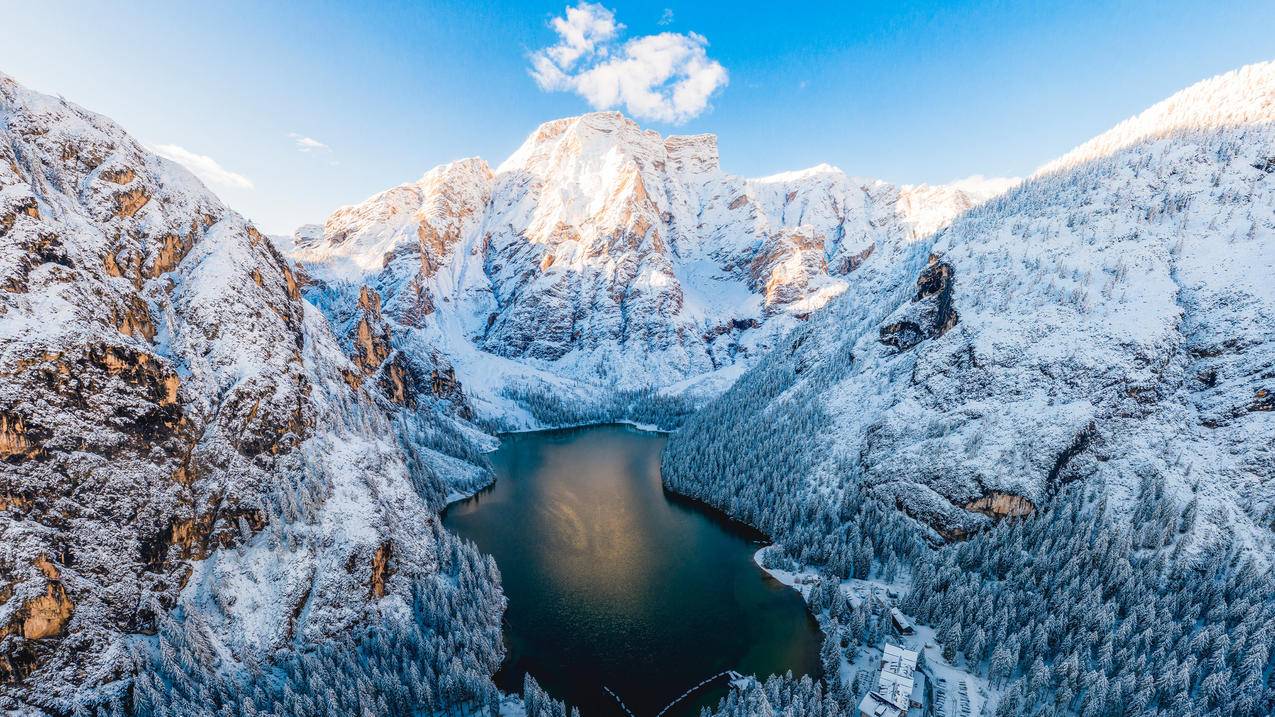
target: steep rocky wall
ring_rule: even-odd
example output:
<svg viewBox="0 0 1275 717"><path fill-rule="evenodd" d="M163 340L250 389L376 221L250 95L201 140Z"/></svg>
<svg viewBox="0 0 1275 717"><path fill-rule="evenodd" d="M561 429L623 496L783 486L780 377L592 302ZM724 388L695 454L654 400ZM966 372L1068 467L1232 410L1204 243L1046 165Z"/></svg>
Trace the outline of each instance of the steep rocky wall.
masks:
<svg viewBox="0 0 1275 717"><path fill-rule="evenodd" d="M404 406L430 387L430 367L409 373L389 355L388 332L369 336L370 352L345 354L324 318L302 300L300 280L270 241L178 166L150 154L110 121L61 100L32 93L0 74L0 462L0 708L37 707L64 714L73 702L121 688L134 668L129 645L148 650L146 639L173 608L209 627L208 637L226 660L245 659L305 640L329 640L379 616L383 603L401 604L410 587L437 571L431 514L417 489L380 394L369 391L366 375ZM434 413L424 411L413 419L419 431L434 430ZM366 297L369 322L380 320L379 298ZM436 459L426 454L410 459L419 466Z"/></svg>

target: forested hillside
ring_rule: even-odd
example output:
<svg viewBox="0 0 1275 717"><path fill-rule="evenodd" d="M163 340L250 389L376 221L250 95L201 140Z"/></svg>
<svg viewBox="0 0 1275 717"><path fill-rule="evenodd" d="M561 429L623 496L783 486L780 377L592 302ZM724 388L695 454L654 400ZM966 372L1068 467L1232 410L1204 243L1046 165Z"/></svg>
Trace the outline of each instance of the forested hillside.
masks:
<svg viewBox="0 0 1275 717"><path fill-rule="evenodd" d="M1275 507L1271 454L1275 425L1270 396L1275 347L1266 328L1275 316L1275 293L1266 278L1275 266L1275 64L1247 67L1193 86L1059 161L1008 194L961 216L888 271L856 283L672 437L663 462L668 486L707 501L770 532L792 558L843 578L903 570L913 575L909 609L940 629L940 638L1008 684L1002 713L1130 714L1269 714L1274 696L1269 683L1275 587L1270 577Z"/></svg>

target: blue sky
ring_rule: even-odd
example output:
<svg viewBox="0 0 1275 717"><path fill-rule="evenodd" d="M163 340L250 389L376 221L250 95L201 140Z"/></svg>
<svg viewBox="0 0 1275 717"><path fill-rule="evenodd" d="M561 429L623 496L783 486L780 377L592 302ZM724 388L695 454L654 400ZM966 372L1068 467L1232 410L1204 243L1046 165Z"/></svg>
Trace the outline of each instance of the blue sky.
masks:
<svg viewBox="0 0 1275 717"><path fill-rule="evenodd" d="M566 2L282 3L70 3L15 3L0 26L0 70L41 91L59 94L113 118L144 142L177 156L210 158L222 172L203 164L213 190L268 231L280 234L452 159L478 155L497 165L542 121L590 110L590 102L610 99L660 133L716 132L724 169L751 177L828 162L855 174L902 182L941 182L973 174L1020 175L1184 86L1243 64L1275 58L1275 4L1268 1L1206 2L857 2L809 3L601 2L617 27L574 44L550 25L568 11ZM677 102L635 100L633 72L651 71L650 58L670 60L689 82Z"/></svg>

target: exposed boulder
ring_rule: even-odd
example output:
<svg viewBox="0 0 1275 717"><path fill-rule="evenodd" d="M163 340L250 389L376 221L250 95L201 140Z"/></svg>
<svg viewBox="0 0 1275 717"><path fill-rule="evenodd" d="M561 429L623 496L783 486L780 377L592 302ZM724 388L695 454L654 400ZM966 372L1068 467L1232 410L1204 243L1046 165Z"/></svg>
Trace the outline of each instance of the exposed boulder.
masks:
<svg viewBox="0 0 1275 717"><path fill-rule="evenodd" d="M954 282L952 265L939 260L938 256L930 255L928 267L918 276L916 283L917 290L909 306L901 312L906 318L895 321L882 327L879 332L879 341L902 352L911 349L923 340L940 337L956 325L959 318L952 301Z"/></svg>

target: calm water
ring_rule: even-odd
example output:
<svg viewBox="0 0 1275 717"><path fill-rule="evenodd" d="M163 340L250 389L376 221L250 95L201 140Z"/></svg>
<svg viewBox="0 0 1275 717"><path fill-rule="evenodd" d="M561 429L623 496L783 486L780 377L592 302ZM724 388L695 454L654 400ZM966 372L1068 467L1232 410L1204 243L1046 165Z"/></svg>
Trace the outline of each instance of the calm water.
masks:
<svg viewBox="0 0 1275 717"><path fill-rule="evenodd" d="M505 631L510 656L496 679L504 690L520 692L524 674L529 671L553 695L580 707L585 717L621 715L617 706L601 691L604 684L619 694L638 717L653 717L664 705L702 679L726 669L762 675L787 671L817 675L820 634L799 595L766 575L752 561L760 535L705 508L662 491L658 463L665 437L625 427L604 426L506 436L493 458L498 479L493 487L448 509L444 517L447 527L496 557L509 601ZM727 691L720 680L670 715L697 715L702 704L715 704Z"/></svg>

